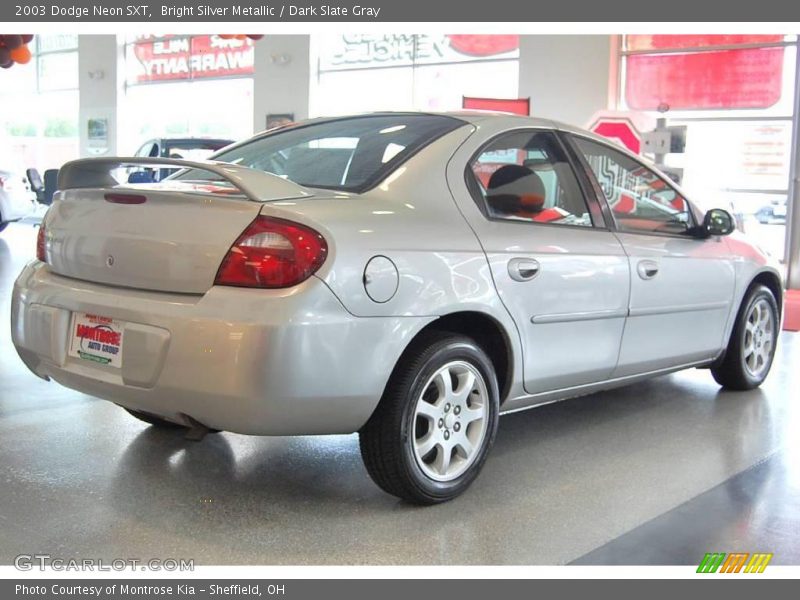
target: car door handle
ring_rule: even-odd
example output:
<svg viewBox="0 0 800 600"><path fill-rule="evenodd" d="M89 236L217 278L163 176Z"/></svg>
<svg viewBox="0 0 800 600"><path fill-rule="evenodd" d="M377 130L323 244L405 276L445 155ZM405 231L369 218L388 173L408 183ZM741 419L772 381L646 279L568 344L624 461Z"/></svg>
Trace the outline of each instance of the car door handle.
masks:
<svg viewBox="0 0 800 600"><path fill-rule="evenodd" d="M514 258L509 261L508 266L509 275L513 280L521 282L528 281L534 278L539 273L540 267L539 262L534 259L524 258Z"/></svg>
<svg viewBox="0 0 800 600"><path fill-rule="evenodd" d="M638 263L637 267L637 271L640 277L645 280L653 279L657 275L659 271L659 265L655 261L647 260L643 260Z"/></svg>

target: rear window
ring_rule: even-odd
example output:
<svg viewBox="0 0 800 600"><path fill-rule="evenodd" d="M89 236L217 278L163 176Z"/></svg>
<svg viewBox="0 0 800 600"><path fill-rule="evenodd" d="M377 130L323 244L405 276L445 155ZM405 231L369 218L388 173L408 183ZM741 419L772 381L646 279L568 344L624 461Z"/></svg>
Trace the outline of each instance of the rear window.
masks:
<svg viewBox="0 0 800 600"><path fill-rule="evenodd" d="M304 186L358 192L373 187L417 151L439 137L463 125L461 121L450 116L421 115L379 115L338 119L283 129L248 142L214 156L215 160L227 162L272 173ZM176 179L193 180L208 178L207 174L196 171L190 171L177 175Z"/></svg>

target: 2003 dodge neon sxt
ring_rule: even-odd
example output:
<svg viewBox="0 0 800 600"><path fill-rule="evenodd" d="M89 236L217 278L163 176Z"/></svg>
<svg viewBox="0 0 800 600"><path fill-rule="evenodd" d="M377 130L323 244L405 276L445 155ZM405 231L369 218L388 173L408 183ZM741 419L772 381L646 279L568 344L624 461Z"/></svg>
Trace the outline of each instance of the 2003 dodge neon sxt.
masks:
<svg viewBox="0 0 800 600"><path fill-rule="evenodd" d="M417 503L435 503L455 497L475 479L493 442L499 414L690 367L708 367L719 384L735 390L759 386L771 367L779 329L783 288L779 274L763 253L734 232L732 216L719 208L703 214L670 181L635 156L591 134L549 121L495 114L381 114L309 121L260 135L226 149L209 162L165 159L93 159L70 162L60 171L59 192L39 231L37 257L20 274L13 291L12 336L22 360L37 375L118 404L145 421L159 426L191 425L255 435L359 433L362 454L370 475L384 490ZM112 174L129 165L183 169L159 184L119 184Z"/></svg>

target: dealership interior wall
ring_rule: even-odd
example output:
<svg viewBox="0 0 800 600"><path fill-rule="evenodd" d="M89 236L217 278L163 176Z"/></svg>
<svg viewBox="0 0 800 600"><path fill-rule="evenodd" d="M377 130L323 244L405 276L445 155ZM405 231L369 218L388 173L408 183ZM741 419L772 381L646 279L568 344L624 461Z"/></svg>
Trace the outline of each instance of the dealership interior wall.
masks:
<svg viewBox="0 0 800 600"><path fill-rule="evenodd" d="M24 75L22 67L10 72L17 80L0 90L0 101L7 108L0 117L0 139L42 172L78 156L132 155L147 138L190 135L240 139L266 128L268 115L287 115L294 119L379 110L452 110L460 108L462 95L530 98L532 114L587 127L599 110L635 111L640 129L654 129L657 117L666 116L669 124L689 127L685 153L668 155L666 164L683 170L683 186L702 207L725 206L748 217L781 213L772 228L763 229L752 219L751 233L773 254L784 260L792 287L800 287L800 236L789 236L784 227L788 213L796 112L796 36L718 36L714 46L688 48L695 54L753 53L751 64L740 64L737 76L761 83L766 69L780 74L760 87L775 87L774 98L749 87L725 109L726 84L720 78L718 97L696 83L707 104L697 110L672 108L663 116L652 106L641 109L629 105L641 100L643 85L659 90L670 82L656 75L676 51L633 39L640 36L583 35L516 36L512 46L487 55L468 47L462 54L441 41L445 36L395 35L382 47L380 35L270 35L237 49L238 40L213 40L192 50L193 54L244 56L242 64L170 72L168 58L177 52L160 54L153 36L83 35L41 36L36 56ZM107 122L104 143L89 139L89 122ZM656 73L654 80L634 79L640 73ZM36 112L48 115L48 122L34 123ZM684 78L673 85L687 85Z"/></svg>
<svg viewBox="0 0 800 600"><path fill-rule="evenodd" d="M772 552L775 564L800 564L800 480L797 476L800 334L783 331L774 370L761 389L740 393L721 391L706 371L692 370L502 418L496 446L484 472L469 493L445 505L419 510L381 492L370 481L361 463L356 436L258 438L222 433L196 443L143 425L113 405L35 378L19 360L6 333L0 336L0 456L6 476L0 488L0 564L9 564L22 552L45 551L66 556L193 558L200 564L697 564L706 551ZM627 56L658 54L627 46L622 35L519 35L518 44L495 58L453 59L449 73L422 63L412 71L385 65L368 75L360 57L345 65L325 54L332 36L274 35L252 42L252 69L193 79L165 77L148 80L129 65L136 41L117 35L60 36L43 47L34 83L19 65L11 69L26 90L0 86L0 143L43 172L78 156L131 155L149 136L210 135L238 139L266 128L268 115L301 119L352 111L398 109L458 109L462 95L529 97L534 114L586 127L598 112L628 109L623 83ZM781 260L793 289L800 283L800 210L794 210L792 179L798 172L797 46L795 35L780 40L745 44L744 48L782 48L779 93L768 107L667 112L671 124L688 125L687 152L668 159L685 172L688 191L704 207L719 205L741 214L746 231ZM8 316L12 281L35 252L36 219L26 219L9 227L0 238L0 315ZM164 116L184 114L187 125L172 129ZM657 110L643 110L643 123L655 126ZM774 220L759 221L766 206ZM726 52L738 43L729 40L719 47ZM37 115L48 115L48 123L33 122Z"/></svg>

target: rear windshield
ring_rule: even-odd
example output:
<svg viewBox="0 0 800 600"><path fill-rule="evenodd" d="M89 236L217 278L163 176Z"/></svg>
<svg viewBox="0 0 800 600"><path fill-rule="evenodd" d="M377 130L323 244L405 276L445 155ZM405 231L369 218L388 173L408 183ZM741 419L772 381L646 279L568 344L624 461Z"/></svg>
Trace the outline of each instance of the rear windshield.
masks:
<svg viewBox="0 0 800 600"><path fill-rule="evenodd" d="M214 160L227 162L272 173L304 186L358 192L374 186L419 149L441 136L463 125L462 121L451 117L419 114L415 115L379 115L345 118L288 128L260 137L214 156ZM209 175L194 170L179 174L176 178L186 180L208 179Z"/></svg>

